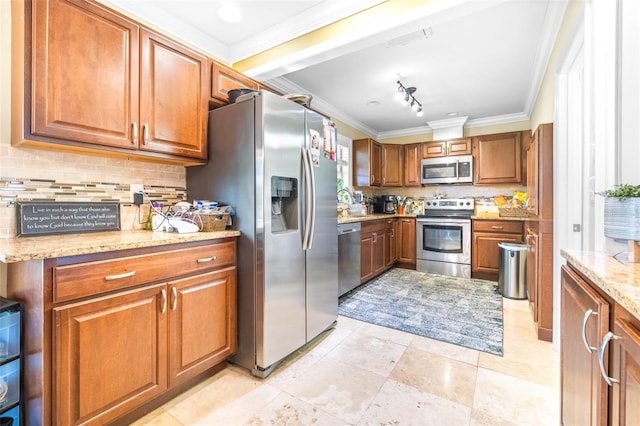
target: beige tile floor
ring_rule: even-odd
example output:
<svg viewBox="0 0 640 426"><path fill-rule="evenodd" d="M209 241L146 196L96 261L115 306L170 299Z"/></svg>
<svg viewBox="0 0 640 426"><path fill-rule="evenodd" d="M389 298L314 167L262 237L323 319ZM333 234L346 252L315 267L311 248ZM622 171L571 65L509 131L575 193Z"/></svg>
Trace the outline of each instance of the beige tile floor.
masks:
<svg viewBox="0 0 640 426"><path fill-rule="evenodd" d="M337 326L288 358L266 379L255 378L242 368L231 366L136 422L135 426L152 425L171 426L190 425L503 425L559 425L559 357L548 342L537 341L527 302L504 299L504 358L346 318L339 317Z"/></svg>

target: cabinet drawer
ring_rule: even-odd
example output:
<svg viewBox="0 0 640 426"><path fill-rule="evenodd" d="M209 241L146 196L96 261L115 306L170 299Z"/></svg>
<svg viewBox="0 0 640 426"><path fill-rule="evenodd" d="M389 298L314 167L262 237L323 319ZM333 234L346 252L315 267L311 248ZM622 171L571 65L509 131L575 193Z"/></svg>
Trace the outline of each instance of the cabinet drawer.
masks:
<svg viewBox="0 0 640 426"><path fill-rule="evenodd" d="M523 221L481 221L473 220L473 231L483 231L503 233L514 233L523 234Z"/></svg>
<svg viewBox="0 0 640 426"><path fill-rule="evenodd" d="M227 242L206 246L174 250L144 255L123 257L112 259L54 267L53 303L55 303L98 294L146 283L162 280L166 280L191 273L234 264L236 259L235 242Z"/></svg>
<svg viewBox="0 0 640 426"><path fill-rule="evenodd" d="M392 229L394 222L394 218L387 219L383 219L367 221L362 222L361 227L361 233L374 232L383 232L388 229Z"/></svg>

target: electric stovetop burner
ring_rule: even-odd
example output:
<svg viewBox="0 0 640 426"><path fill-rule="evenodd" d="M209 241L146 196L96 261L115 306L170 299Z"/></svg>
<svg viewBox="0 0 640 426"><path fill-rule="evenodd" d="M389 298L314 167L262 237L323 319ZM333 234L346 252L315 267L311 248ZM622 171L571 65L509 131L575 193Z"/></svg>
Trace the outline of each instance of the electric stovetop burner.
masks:
<svg viewBox="0 0 640 426"><path fill-rule="evenodd" d="M475 202L473 198L449 198L443 199L441 198L425 199L424 206L425 210L423 215L417 215L417 218L440 217L460 217L469 218L473 215Z"/></svg>

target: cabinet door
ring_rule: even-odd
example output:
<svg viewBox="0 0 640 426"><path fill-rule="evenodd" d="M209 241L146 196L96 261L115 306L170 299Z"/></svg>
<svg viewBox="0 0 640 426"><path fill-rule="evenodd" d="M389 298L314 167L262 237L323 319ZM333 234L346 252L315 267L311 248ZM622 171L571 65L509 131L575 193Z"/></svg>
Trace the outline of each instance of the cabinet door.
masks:
<svg viewBox="0 0 640 426"><path fill-rule="evenodd" d="M399 221L399 238L397 243L398 245L398 261L404 264L415 265L416 263L416 223L415 219L409 218L401 218Z"/></svg>
<svg viewBox="0 0 640 426"><path fill-rule="evenodd" d="M453 156L458 155L465 155L472 154L472 138L465 138L463 139L459 139L447 141L447 155Z"/></svg>
<svg viewBox="0 0 640 426"><path fill-rule="evenodd" d="M518 243L522 242L522 236L517 234L486 233L484 232L473 232L472 260L472 272L486 273L490 274L491 279L497 280L498 275L499 257L499 249L498 244L501 242L509 242Z"/></svg>
<svg viewBox="0 0 640 426"><path fill-rule="evenodd" d="M395 261L396 245L396 237L395 230L392 226L391 228L386 230L385 233L384 260L385 268L389 268L392 267Z"/></svg>
<svg viewBox="0 0 640 426"><path fill-rule="evenodd" d="M609 303L575 272L566 266L562 266L561 281L561 346L560 350L561 364L561 425L607 425L608 388L600 375L598 359L598 347L608 329L609 321ZM584 338L590 347L585 346Z"/></svg>
<svg viewBox="0 0 640 426"><path fill-rule="evenodd" d="M382 186L391 187L401 187L403 183L404 168L403 166L404 160L403 149L403 145L398 145L382 144Z"/></svg>
<svg viewBox="0 0 640 426"><path fill-rule="evenodd" d="M387 239L385 234L385 230L378 230L373 233L373 267L374 275L377 275L385 269L387 262L385 256L387 256L387 247L384 245Z"/></svg>
<svg viewBox="0 0 640 426"><path fill-rule="evenodd" d="M533 319L536 324L538 321L538 311L537 307L538 301L539 276L538 271L538 239L537 230L533 228L528 228L526 238L528 247L527 256L527 292L530 309L533 315Z"/></svg>
<svg viewBox="0 0 640 426"><path fill-rule="evenodd" d="M169 386L174 386L214 366L235 353L236 347L236 271L234 267L170 282L168 286L169 296Z"/></svg>
<svg viewBox="0 0 640 426"><path fill-rule="evenodd" d="M640 329L624 319L615 319L613 327L613 334L619 338L613 341L613 366L611 376L620 381L612 386L613 395L612 402L611 424L618 425L640 425Z"/></svg>
<svg viewBox="0 0 640 426"><path fill-rule="evenodd" d="M425 158L443 157L447 155L447 145L446 141L436 141L434 142L424 142L422 145L422 157Z"/></svg>
<svg viewBox="0 0 640 426"><path fill-rule="evenodd" d="M404 180L403 182L404 186L421 186L420 171L420 164L422 155L421 150L421 144L416 144L404 145Z"/></svg>
<svg viewBox="0 0 640 426"><path fill-rule="evenodd" d="M141 142L138 147L143 150L195 158L206 158L206 130L208 115L208 103L207 58L178 44L167 38L147 30L141 30L141 82L140 105L140 132Z"/></svg>
<svg viewBox="0 0 640 426"><path fill-rule="evenodd" d="M373 261L374 253L373 232L361 233L361 277L361 284L374 276L374 272Z"/></svg>
<svg viewBox="0 0 640 426"><path fill-rule="evenodd" d="M371 144L370 172L370 178L371 186L381 186L382 182L382 149L381 144L374 141Z"/></svg>
<svg viewBox="0 0 640 426"><path fill-rule="evenodd" d="M521 170L522 166L521 145L522 143L521 132L508 133L482 136L473 138L473 149L475 160L474 168L475 172L474 184L490 184L513 183L521 183Z"/></svg>
<svg viewBox="0 0 640 426"><path fill-rule="evenodd" d="M257 82L246 76L238 72L214 62L212 65L212 71L211 96L226 103L228 102L228 92L233 89L245 88L249 89L258 90L262 88L269 90L267 87L261 87Z"/></svg>
<svg viewBox="0 0 640 426"><path fill-rule="evenodd" d="M538 202L539 180L539 143L538 132L534 132L533 136L529 145L527 152L527 190L528 196L527 209L537 216L539 213Z"/></svg>
<svg viewBox="0 0 640 426"><path fill-rule="evenodd" d="M93 144L137 149L133 133L134 123L138 120L139 77L138 72L139 26L98 6L84 1L65 0L33 1L33 43L31 123L31 132L36 135Z"/></svg>
<svg viewBox="0 0 640 426"><path fill-rule="evenodd" d="M167 326L166 285L155 285L53 309L53 363L56 367L53 371L54 407L53 418L60 424L104 424L162 393L167 387Z"/></svg>
<svg viewBox="0 0 640 426"><path fill-rule="evenodd" d="M381 145L377 142L371 139L359 139L353 140L352 151L352 170L354 186L380 186L382 180L381 171L381 158L382 152Z"/></svg>

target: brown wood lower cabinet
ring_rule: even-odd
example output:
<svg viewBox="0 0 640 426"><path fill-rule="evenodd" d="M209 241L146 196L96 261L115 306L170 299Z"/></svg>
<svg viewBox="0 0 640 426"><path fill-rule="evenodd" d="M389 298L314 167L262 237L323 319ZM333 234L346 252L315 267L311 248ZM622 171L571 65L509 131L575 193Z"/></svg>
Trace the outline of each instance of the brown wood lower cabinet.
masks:
<svg viewBox="0 0 640 426"><path fill-rule="evenodd" d="M592 282L569 265L562 266L561 353L561 425L633 425L640 424L640 329L640 319L632 315L608 296ZM601 370L599 356L602 356L603 371ZM611 383L607 384L605 374Z"/></svg>
<svg viewBox="0 0 640 426"><path fill-rule="evenodd" d="M124 424L142 415L224 367L226 359L236 352L236 242L233 237L216 240L174 244L167 246L13 263L8 265L8 296L25 302L29 314L25 347L32 360L25 368L26 424L102 425L114 422Z"/></svg>
<svg viewBox="0 0 640 426"><path fill-rule="evenodd" d="M497 281L498 277L499 257L499 243L504 242L521 243L523 240L523 221L499 220L473 220L472 225L472 277L477 278Z"/></svg>
<svg viewBox="0 0 640 426"><path fill-rule="evenodd" d="M391 236L393 231L393 222L387 219L379 219L381 220L367 221L363 222L361 226L361 283L365 282L381 273L392 266Z"/></svg>
<svg viewBox="0 0 640 426"><path fill-rule="evenodd" d="M361 223L361 283L368 281L394 266L415 269L416 261L415 218L407 218L389 217L391 218L365 221Z"/></svg>
<svg viewBox="0 0 640 426"><path fill-rule="evenodd" d="M397 219L398 225L396 235L396 266L412 269L416 269L416 219L414 218L402 217Z"/></svg>

